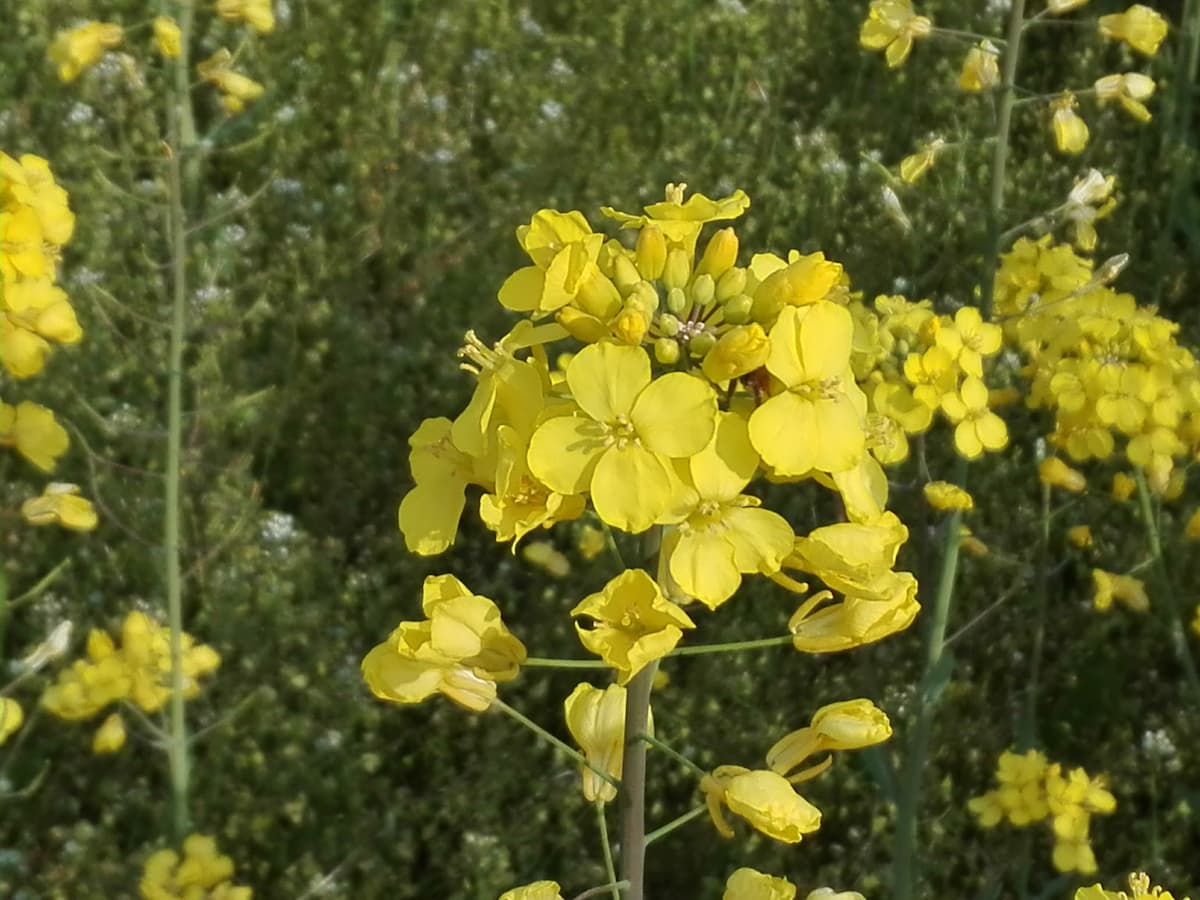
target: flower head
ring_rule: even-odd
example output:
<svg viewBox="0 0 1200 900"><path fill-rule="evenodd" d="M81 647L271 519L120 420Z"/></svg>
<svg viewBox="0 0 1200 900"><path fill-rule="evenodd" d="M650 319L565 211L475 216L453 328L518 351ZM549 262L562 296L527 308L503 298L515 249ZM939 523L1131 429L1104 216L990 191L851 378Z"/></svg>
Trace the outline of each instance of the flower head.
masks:
<svg viewBox="0 0 1200 900"><path fill-rule="evenodd" d="M625 740L625 723L626 689L620 685L610 685L603 690L586 683L576 686L564 703L567 726L573 738L583 750L591 766L607 773L618 781L622 775ZM618 790L589 767L581 767L582 787L585 800L606 802L615 799Z"/></svg>
<svg viewBox="0 0 1200 900"><path fill-rule="evenodd" d="M107 51L119 45L125 35L120 25L92 21L72 29L58 33L48 50L48 58L57 65L59 77L63 82L72 82L85 70L95 65Z"/></svg>
<svg viewBox="0 0 1200 900"><path fill-rule="evenodd" d="M797 793L787 779L771 770L751 770L738 766L720 766L702 780L701 785L710 815L719 833L725 837L732 837L733 832L724 816L724 808L744 819L763 834L786 843L799 843L805 835L820 829L821 812Z"/></svg>
<svg viewBox="0 0 1200 900"><path fill-rule="evenodd" d="M860 33L860 44L865 48L885 51L885 57L889 67L896 68L904 63L910 52L915 39L928 36L932 30L931 20L914 12L911 0L872 0L868 19L863 23Z"/></svg>
<svg viewBox="0 0 1200 900"><path fill-rule="evenodd" d="M1160 13L1142 4L1134 4L1123 13L1101 16L1098 21L1099 32L1106 38L1123 41L1139 52L1147 56L1154 56L1167 33L1167 22Z"/></svg>

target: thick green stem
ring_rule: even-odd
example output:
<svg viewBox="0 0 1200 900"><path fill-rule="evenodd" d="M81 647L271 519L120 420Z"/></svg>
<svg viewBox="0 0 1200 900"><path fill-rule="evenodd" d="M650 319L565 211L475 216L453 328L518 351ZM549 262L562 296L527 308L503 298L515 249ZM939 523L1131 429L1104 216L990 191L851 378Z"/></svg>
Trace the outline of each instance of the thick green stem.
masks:
<svg viewBox="0 0 1200 900"><path fill-rule="evenodd" d="M646 666L628 682L624 727L625 739L622 774L621 876L630 883L625 895L626 900L644 900L645 854L646 846L645 817L646 763L647 746L642 737L647 732L651 695L658 661Z"/></svg>
<svg viewBox="0 0 1200 900"><path fill-rule="evenodd" d="M1181 609L1169 568L1166 562L1151 493L1143 472L1139 469L1135 469L1138 491L1139 507L1148 545L1151 553L1155 578L1159 588L1156 599L1161 596L1165 607L1164 621L1169 632L1174 653L1185 674L1194 702L1200 704L1200 675L1189 647Z"/></svg>
<svg viewBox="0 0 1200 900"><path fill-rule="evenodd" d="M195 162L191 157L196 140L191 106L188 52L194 9L191 3L179 3L176 10L181 33L181 54L175 61L173 90L169 91L166 103L170 157L168 169L169 208L168 213L172 283L168 370L167 448L165 466L164 567L171 654L171 693L167 751L169 767L171 833L178 844L189 832L189 804L190 762L184 695L181 550L180 543L180 493L183 420L182 401L183 361L186 338L187 260L187 196L194 192Z"/></svg>

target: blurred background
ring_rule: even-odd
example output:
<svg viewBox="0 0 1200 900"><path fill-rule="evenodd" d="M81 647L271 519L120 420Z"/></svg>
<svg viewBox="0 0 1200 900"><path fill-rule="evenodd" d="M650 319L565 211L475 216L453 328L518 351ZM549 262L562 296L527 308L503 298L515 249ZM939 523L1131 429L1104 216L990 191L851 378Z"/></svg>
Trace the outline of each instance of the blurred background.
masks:
<svg viewBox="0 0 1200 900"><path fill-rule="evenodd" d="M424 416L457 414L474 387L453 356L469 327L491 342L509 328L495 292L523 258L513 232L539 208L580 209L600 228L599 205L636 210L674 181L714 197L744 188L753 204L738 226L743 251L821 250L845 265L857 290L932 299L942 312L972 301L983 239L989 151L982 143L946 156L924 182L898 192L913 229L903 229L881 202L886 171L933 137L969 141L992 131L992 104L954 87L967 44L930 39L896 72L857 45L866 0L670 0L601 4L583 0L278 0L276 32L250 41L241 63L268 91L241 115L227 120L209 93L199 92L200 129L214 149L202 168L207 219L194 231L185 447L186 628L220 650L224 664L189 714L193 727L217 726L196 745L193 813L261 898L494 898L509 886L545 877L581 887L604 881L593 819L570 766L506 718L471 715L439 699L416 708L387 707L366 695L358 661L402 619L418 617L421 579L445 571L498 601L511 628L540 656L581 655L565 612L611 575L607 560L583 561L568 524L549 535L573 566L558 579L515 558L472 518L452 552L432 560L406 554L395 511L409 483L407 438ZM162 608L159 556L167 311L158 75L113 54L73 85L60 84L44 54L56 31L91 18L132 25L153 18L152 4L130 0L0 0L0 149L48 157L79 218L62 272L86 335L21 392L56 409L74 438L55 478L79 483L100 508L101 527L87 537L27 528L6 518L4 566L15 593L67 558L71 562L50 590L10 613L3 654L18 659L66 617L75 623L77 649L89 627L114 627L130 608ZM1064 548L1051 588L1038 736L1052 759L1109 774L1119 809L1092 824L1102 875L1149 867L1158 882L1200 890L1200 766L1196 710L1188 709L1164 631L1151 619L1091 612L1090 565L1122 571L1144 558L1134 514L1084 497L1070 515L1091 523L1098 542L1089 555ZM950 629L955 667L936 722L920 841L927 860L923 896L995 897L1001 868L1029 853L1032 884L1069 892L1050 867L1047 834L978 828L965 803L990 787L996 754L1012 745L1032 640L1025 559L1037 536L1035 447L1046 421L1010 407L1011 450L972 468L972 492L985 500L969 524L994 553L965 561ZM1092 28L1049 26L1029 36L1021 83L1034 93L1087 86L1107 72L1144 70L1159 82L1150 124L1085 103L1092 141L1079 158L1055 154L1044 105L1021 106L1014 127L1008 220L1019 222L1057 205L1089 166L1116 175L1120 205L1101 225L1096 257L1132 255L1118 285L1181 323L1182 343L1197 344L1200 216L1191 96L1177 31L1152 62L1097 39ZM91 756L89 728L44 718L0 764L9 791L49 768L35 792L0 806L0 897L84 900L132 896L141 862L166 834L166 762L154 748L134 742L112 758ZM845 655L811 659L788 651L674 660L653 710L660 735L704 766L755 763L775 739L833 700L871 696L902 726L922 660L920 619L907 633ZM650 897L716 897L731 869L748 864L798 882L888 897L893 791L886 749L846 756L805 794L824 811L824 827L796 849L746 832L727 842L700 819L651 849ZM791 595L760 581L704 622L704 635L729 640L777 634L793 606ZM565 737L560 706L575 677L534 670L505 690L509 702ZM894 506L913 532L902 562L931 585L932 523L905 468L895 473ZM919 8L942 26L1000 34L1004 1L929 0ZM652 828L698 802L690 776L661 763L651 776ZM242 40L244 31L203 15L195 59ZM812 495L797 490L779 501L798 531L829 517ZM28 496L31 471L12 453L3 458L6 509ZM944 439L928 450L934 472L951 471ZM1196 592L1197 561L1182 559L1178 582ZM1115 12L1126 4L1092 0L1084 14ZM1178 24L1182 2L1151 3Z"/></svg>

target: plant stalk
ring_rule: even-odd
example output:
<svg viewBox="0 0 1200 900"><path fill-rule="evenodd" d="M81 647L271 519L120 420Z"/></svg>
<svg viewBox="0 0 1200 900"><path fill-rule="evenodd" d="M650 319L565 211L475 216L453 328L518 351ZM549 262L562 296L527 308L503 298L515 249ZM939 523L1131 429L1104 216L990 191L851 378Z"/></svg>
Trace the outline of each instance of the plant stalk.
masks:
<svg viewBox="0 0 1200 900"><path fill-rule="evenodd" d="M651 696L657 665L657 660L645 667L628 682L624 727L625 741L622 772L621 847L621 877L630 883L625 893L625 900L644 900L645 858L646 845L645 810L646 768L647 746L641 736L647 732Z"/></svg>

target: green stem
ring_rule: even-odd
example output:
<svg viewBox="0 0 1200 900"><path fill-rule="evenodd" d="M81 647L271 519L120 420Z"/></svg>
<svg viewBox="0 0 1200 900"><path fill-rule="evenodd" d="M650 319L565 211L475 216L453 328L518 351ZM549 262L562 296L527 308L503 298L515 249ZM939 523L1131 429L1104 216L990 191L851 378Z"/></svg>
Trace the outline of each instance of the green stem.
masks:
<svg viewBox="0 0 1200 900"><path fill-rule="evenodd" d="M168 366L167 444L165 466L164 567L170 635L171 689L167 751L169 768L171 833L175 843L181 843L189 831L190 754L185 711L183 656L183 619L180 519L181 456L183 423L182 400L183 360L186 340L187 260L187 202L194 193L197 160L192 157L195 133L190 97L188 53L194 10L192 2L176 4L182 52L175 61L173 90L168 93L166 111L170 152L168 171L169 210L168 215L171 257L172 287Z"/></svg>
<svg viewBox="0 0 1200 900"><path fill-rule="evenodd" d="M653 681L658 665L656 660L645 667L628 682L624 729L626 737L623 759L622 778L622 836L621 851L622 877L630 883L625 896L627 900L644 900L645 856L645 801L647 744L639 737L647 731Z"/></svg>
<svg viewBox="0 0 1200 900"><path fill-rule="evenodd" d="M544 728L497 697L491 702L493 706L536 734L540 738L566 754L581 765L592 771L613 787L620 789L622 783L600 768L595 766L581 753L555 736Z"/></svg>
<svg viewBox="0 0 1200 900"><path fill-rule="evenodd" d="M706 805L700 805L670 821L646 835L645 842L647 846L655 842L673 831L704 814L707 810Z"/></svg>
<svg viewBox="0 0 1200 900"><path fill-rule="evenodd" d="M790 644L794 638L791 634L775 637L743 641L699 645L676 648L668 653L666 658L752 650L780 646ZM529 657L522 664L522 666L565 669L609 669L609 665L599 660Z"/></svg>
<svg viewBox="0 0 1200 900"><path fill-rule="evenodd" d="M647 734L640 734L635 736L650 746L664 753L702 778L708 774L704 769L665 743Z"/></svg>
<svg viewBox="0 0 1200 900"><path fill-rule="evenodd" d="M524 667L535 667L565 669L608 669L612 667L600 660L589 660L533 657L528 657L520 664Z"/></svg>
<svg viewBox="0 0 1200 900"><path fill-rule="evenodd" d="M602 801L596 801L594 805L596 812L601 841L606 874L611 891L612 900L620 900L620 890L617 885L617 878L613 854L609 838L606 814L606 803Z"/></svg>
<svg viewBox="0 0 1200 900"><path fill-rule="evenodd" d="M1016 99L1015 84L1020 52L1025 0L1013 0L1010 12L998 105L996 139L993 149L992 180L988 211L988 245L983 271L984 279L981 285L980 312L985 321L991 318L994 293L994 279L1000 253L1002 232L1001 219L1003 213L1007 163L1010 150L1009 143L1013 109Z"/></svg>
<svg viewBox="0 0 1200 900"><path fill-rule="evenodd" d="M1035 593L1035 621L1028 680L1017 733L1017 751L1023 752L1037 746L1037 699L1040 681L1040 674L1044 651L1045 617L1047 601L1050 554L1050 529L1051 517L1050 506L1051 490L1049 485L1042 484L1040 527Z"/></svg>
<svg viewBox="0 0 1200 900"><path fill-rule="evenodd" d="M571 900L590 900L590 898L599 896L607 891L612 891L615 897L619 898L619 892L628 887L628 881L613 881L611 883L590 888L574 896Z"/></svg>
<svg viewBox="0 0 1200 900"><path fill-rule="evenodd" d="M1200 704L1200 675L1190 651L1186 635L1186 628L1169 568L1166 562L1151 493L1141 468L1135 468L1140 512L1153 562L1157 582L1166 607L1166 622L1175 655L1183 669L1194 700Z"/></svg>

